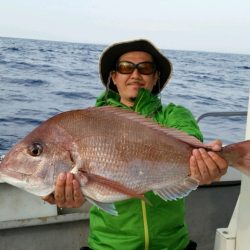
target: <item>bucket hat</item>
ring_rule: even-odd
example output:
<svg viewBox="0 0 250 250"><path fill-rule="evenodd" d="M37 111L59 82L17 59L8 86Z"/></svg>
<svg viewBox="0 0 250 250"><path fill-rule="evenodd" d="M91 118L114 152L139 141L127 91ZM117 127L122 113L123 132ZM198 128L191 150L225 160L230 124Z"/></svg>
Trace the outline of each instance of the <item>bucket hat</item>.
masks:
<svg viewBox="0 0 250 250"><path fill-rule="evenodd" d="M124 42L115 43L104 50L100 58L99 69L100 77L103 84L107 89L107 87L111 70L115 70L115 66L120 56L128 52L135 51L143 51L151 54L156 65L157 70L160 72L160 76L159 83L155 85L152 91L153 94L157 94L160 93L167 83L170 78L172 71L172 65L169 59L164 56L152 43L147 40L143 39L137 39L139 40L122 41ZM117 92L117 89L112 80L110 78L109 88Z"/></svg>

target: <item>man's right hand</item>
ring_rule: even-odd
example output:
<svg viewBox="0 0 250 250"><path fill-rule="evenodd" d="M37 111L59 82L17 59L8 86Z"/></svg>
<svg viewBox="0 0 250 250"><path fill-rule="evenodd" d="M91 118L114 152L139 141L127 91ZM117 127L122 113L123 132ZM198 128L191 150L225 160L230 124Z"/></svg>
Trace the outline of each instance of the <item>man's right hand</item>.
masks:
<svg viewBox="0 0 250 250"><path fill-rule="evenodd" d="M74 177L72 173L60 173L57 179L54 193L44 197L42 197L43 200L51 204L56 204L58 207L63 208L77 208L81 206L82 206L85 201L84 197L81 191L79 183Z"/></svg>

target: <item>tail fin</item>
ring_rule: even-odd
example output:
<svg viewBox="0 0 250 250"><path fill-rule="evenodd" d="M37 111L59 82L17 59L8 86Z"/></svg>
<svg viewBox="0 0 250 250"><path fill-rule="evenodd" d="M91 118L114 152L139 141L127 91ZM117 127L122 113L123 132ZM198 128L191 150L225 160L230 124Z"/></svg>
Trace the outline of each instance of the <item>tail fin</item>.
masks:
<svg viewBox="0 0 250 250"><path fill-rule="evenodd" d="M246 140L241 142L232 144L225 146L222 150L222 155L229 163L229 165L231 165L242 172L243 173L250 177L250 140Z"/></svg>

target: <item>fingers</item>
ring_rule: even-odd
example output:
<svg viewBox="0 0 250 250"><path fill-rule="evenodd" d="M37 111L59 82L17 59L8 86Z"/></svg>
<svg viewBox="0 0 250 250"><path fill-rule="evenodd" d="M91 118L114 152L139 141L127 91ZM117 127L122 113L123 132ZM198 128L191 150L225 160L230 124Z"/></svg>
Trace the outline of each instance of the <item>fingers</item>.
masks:
<svg viewBox="0 0 250 250"><path fill-rule="evenodd" d="M79 182L75 180L73 180L73 195L74 199L75 207L80 207L85 201L85 200L80 188Z"/></svg>
<svg viewBox="0 0 250 250"><path fill-rule="evenodd" d="M67 173L66 178L65 191L65 195L64 199L66 204L68 205L69 204L73 204L74 200L73 187L73 175L69 173Z"/></svg>
<svg viewBox="0 0 250 250"><path fill-rule="evenodd" d="M58 176L55 188L54 195L43 197L43 199L51 204L55 204L59 207L64 208L74 208L79 207L83 204L85 200L83 195L78 181L74 179L74 178L73 174L69 173L62 173Z"/></svg>
<svg viewBox="0 0 250 250"><path fill-rule="evenodd" d="M42 199L50 204L53 204L51 205L55 204L55 201L54 194L50 194L50 195L42 197L41 196Z"/></svg>
<svg viewBox="0 0 250 250"><path fill-rule="evenodd" d="M193 150L193 154L190 159L190 168L191 176L199 180L201 185L202 184L209 184L214 181L221 177L222 175L226 173L228 165L227 162L216 153L214 152L208 152L204 149L202 148L200 149L195 149Z"/></svg>
<svg viewBox="0 0 250 250"><path fill-rule="evenodd" d="M84 199L78 181L74 179L73 174L69 173L67 173L66 177L65 190L64 203L61 204L61 207L79 207L84 203Z"/></svg>
<svg viewBox="0 0 250 250"><path fill-rule="evenodd" d="M214 151L220 151L222 147L222 141L218 139L213 141L210 143L206 145L211 146L211 149Z"/></svg>
<svg viewBox="0 0 250 250"><path fill-rule="evenodd" d="M55 188L54 195L57 206L62 207L64 206L65 200L65 193L66 177L66 173L60 173L57 179L56 185Z"/></svg>
<svg viewBox="0 0 250 250"><path fill-rule="evenodd" d="M221 175L224 175L227 171L228 167L228 163L225 159L221 157L216 153L212 152L208 152L209 155L217 165L219 171Z"/></svg>
<svg viewBox="0 0 250 250"><path fill-rule="evenodd" d="M205 150L203 149L195 149L194 151L193 149L193 154L195 161L195 167L197 168L196 172L199 172L200 176L199 175L199 179L201 183L205 183L207 184L211 183L210 181L211 177L207 167L207 161L209 161L204 153Z"/></svg>
<svg viewBox="0 0 250 250"><path fill-rule="evenodd" d="M195 156L192 155L190 158L190 175L197 180L201 181L202 179L201 173L200 173L198 165L196 161Z"/></svg>

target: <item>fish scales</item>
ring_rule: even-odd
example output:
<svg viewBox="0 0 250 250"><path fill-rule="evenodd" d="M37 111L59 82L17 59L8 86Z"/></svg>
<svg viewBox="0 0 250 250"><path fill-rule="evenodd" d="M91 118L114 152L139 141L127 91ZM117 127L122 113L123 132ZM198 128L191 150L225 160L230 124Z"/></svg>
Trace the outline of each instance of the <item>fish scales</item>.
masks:
<svg viewBox="0 0 250 250"><path fill-rule="evenodd" d="M166 182L166 174L170 180L175 180L179 173L171 175L177 171L169 171L166 167L168 161L171 168L174 163L174 168L181 167L182 178L187 175L187 168L183 167L191 153L191 147L189 147L189 151L186 158L180 157L184 154L173 149L172 142L168 143L165 137L158 139L158 132L144 127L139 123L133 122L133 120L129 120L125 123L123 117L115 117L112 120L112 131L110 130L111 122L109 114L96 112L94 115L92 112L86 120L87 124L83 124L86 134L91 135L81 139L78 143L85 145L86 151L81 153L85 161L83 168L88 172L106 177L119 182L141 193L145 187L138 179L138 173L144 173L145 185L155 185L162 181ZM104 136L99 136L97 141L94 131L98 131ZM95 155L96 151L96 147L100 149L98 154ZM95 145L98 140L99 146ZM102 129L99 129L101 123ZM119 132L114 134L113 131ZM91 167L88 167L91 162Z"/></svg>

